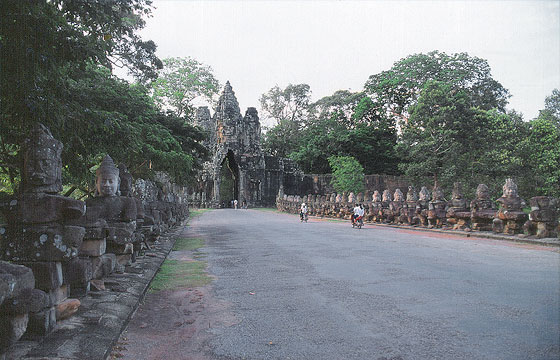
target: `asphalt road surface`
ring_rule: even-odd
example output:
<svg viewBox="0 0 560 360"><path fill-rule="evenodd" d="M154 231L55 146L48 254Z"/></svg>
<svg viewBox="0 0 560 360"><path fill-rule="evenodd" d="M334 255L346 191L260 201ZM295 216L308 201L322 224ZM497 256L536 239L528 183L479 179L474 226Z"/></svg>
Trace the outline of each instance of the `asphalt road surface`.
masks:
<svg viewBox="0 0 560 360"><path fill-rule="evenodd" d="M560 253L549 248L501 241L367 225L362 229L352 229L349 223L313 219L301 224L297 216L260 210L236 210L224 209L205 213L192 222L192 231L206 238L208 244L202 250L206 253L210 272L216 279L212 284L214 297L229 304L228 310L235 320L227 326L212 326L209 347L214 357L221 359L481 359L560 359Z"/></svg>

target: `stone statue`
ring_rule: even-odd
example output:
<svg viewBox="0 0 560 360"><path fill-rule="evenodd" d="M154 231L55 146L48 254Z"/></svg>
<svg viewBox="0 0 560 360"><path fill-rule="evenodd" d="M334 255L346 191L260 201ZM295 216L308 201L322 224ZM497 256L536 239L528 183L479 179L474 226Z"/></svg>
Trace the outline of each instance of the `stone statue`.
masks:
<svg viewBox="0 0 560 360"><path fill-rule="evenodd" d="M446 213L447 201L445 200L443 192L436 183L432 192L432 199L428 205L428 227L431 228L435 227L440 228L444 225L446 217Z"/></svg>
<svg viewBox="0 0 560 360"><path fill-rule="evenodd" d="M405 204L404 200L404 196L401 190L397 188L394 193L393 197L393 201L391 201L389 205L389 209L391 212L391 222L398 223L400 223L401 210L402 210Z"/></svg>
<svg viewBox="0 0 560 360"><path fill-rule="evenodd" d="M2 241L0 255L2 259L20 262L25 261L66 261L76 257L84 235L84 228L69 224L71 220L81 217L86 210L83 202L56 194L62 190L61 175L62 168L61 155L63 146L61 142L53 138L49 130L43 124L37 124L32 130L22 147L24 162L22 174L22 193L16 198L0 204L0 210L7 219L7 229L0 232L7 241Z"/></svg>
<svg viewBox="0 0 560 360"><path fill-rule="evenodd" d="M428 226L428 209L431 198L430 192L428 190L424 185L419 192L419 198L416 205L415 215L416 217L415 223L419 224L423 226Z"/></svg>
<svg viewBox="0 0 560 360"><path fill-rule="evenodd" d="M497 233L503 232L503 233L512 235L521 232L523 225L527 219L527 214L522 210L526 204L525 201L518 196L517 191L517 186L511 178L507 178L503 188L503 196L496 200L499 204L499 208L493 221L493 231Z"/></svg>
<svg viewBox="0 0 560 360"><path fill-rule="evenodd" d="M523 228L526 235L534 235L538 238L554 237L558 235L558 214L557 209L558 205L558 199L545 196L539 196L530 198L531 211L529 214L529 220L524 224Z"/></svg>
<svg viewBox="0 0 560 360"><path fill-rule="evenodd" d="M471 226L472 230L483 231L491 231L492 229L493 220L496 214L496 207L494 201L491 201L488 187L484 184L479 184L476 191L476 199L470 202L471 218Z"/></svg>
<svg viewBox="0 0 560 360"><path fill-rule="evenodd" d="M87 200L86 205L87 209L85 217L85 223L87 228L98 228L106 229L107 247L107 251L120 255L125 254L132 254L133 250L132 245L135 239L133 235L136 228L137 211L135 199L118 195L120 182L119 170L115 165L111 157L106 155L96 173L96 196Z"/></svg>
<svg viewBox="0 0 560 360"><path fill-rule="evenodd" d="M416 208L418 200L418 196L413 186L409 186L406 197L406 202L403 207L401 211L401 222L405 223L409 225L413 225L416 223L415 216Z"/></svg>
<svg viewBox="0 0 560 360"><path fill-rule="evenodd" d="M454 187L452 193L452 198L448 205L448 209L446 214L446 218L447 224L451 225L453 229L470 230L469 222L470 222L471 213L466 201L463 197L461 186L461 182L455 182Z"/></svg>
<svg viewBox="0 0 560 360"><path fill-rule="evenodd" d="M383 222L389 223L393 221L393 217L391 209L389 207L391 200L392 202L392 197L390 192L387 188L383 192L381 205L379 213L381 218Z"/></svg>

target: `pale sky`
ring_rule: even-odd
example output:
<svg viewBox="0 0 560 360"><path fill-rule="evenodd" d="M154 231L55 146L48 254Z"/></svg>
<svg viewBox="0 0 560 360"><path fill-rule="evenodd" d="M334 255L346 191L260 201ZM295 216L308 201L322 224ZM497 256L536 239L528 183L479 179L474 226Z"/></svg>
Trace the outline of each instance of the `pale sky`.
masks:
<svg viewBox="0 0 560 360"><path fill-rule="evenodd" d="M487 60L492 70L492 76L511 92L509 108L523 113L526 120L536 117L554 88L560 88L560 1L288 1L226 1L154 0L153 17L148 19L146 27L141 33L145 40L152 39L158 46L157 54L160 58L173 57L191 57L211 67L222 85L229 80L238 99L242 113L251 106L260 110L258 98L276 84L283 88L289 84L305 83L310 85L313 100L333 94L336 90L345 89L360 91L369 76L389 69L396 62L409 55L437 50L448 53L464 52Z"/></svg>

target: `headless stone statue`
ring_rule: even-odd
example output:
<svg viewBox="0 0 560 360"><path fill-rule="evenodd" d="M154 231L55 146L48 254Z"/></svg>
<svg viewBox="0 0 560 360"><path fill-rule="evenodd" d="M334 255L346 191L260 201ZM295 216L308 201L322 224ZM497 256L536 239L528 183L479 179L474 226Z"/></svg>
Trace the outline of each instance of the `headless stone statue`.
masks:
<svg viewBox="0 0 560 360"><path fill-rule="evenodd" d="M557 210L558 204L558 199L546 196L538 196L530 199L531 212L529 214L529 220L524 224L523 228L526 235L534 235L538 238L554 237L558 235L558 214Z"/></svg>

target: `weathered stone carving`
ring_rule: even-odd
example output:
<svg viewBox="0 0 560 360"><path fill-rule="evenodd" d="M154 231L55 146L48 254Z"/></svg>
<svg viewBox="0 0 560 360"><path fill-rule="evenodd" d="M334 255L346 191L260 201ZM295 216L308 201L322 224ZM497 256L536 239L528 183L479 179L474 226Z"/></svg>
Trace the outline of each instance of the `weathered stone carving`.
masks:
<svg viewBox="0 0 560 360"><path fill-rule="evenodd" d="M391 201L389 205L389 209L391 213L391 217L390 221L396 223L400 223L401 217L401 212L405 204L404 200L404 196L401 190L397 188L394 193L393 197L393 201Z"/></svg>
<svg viewBox="0 0 560 360"><path fill-rule="evenodd" d="M379 213L381 220L381 221L389 223L393 221L393 215L391 210L389 206L392 200L392 197L390 191L386 188L383 192L381 205Z"/></svg>
<svg viewBox="0 0 560 360"><path fill-rule="evenodd" d="M484 184L479 184L476 191L476 199L472 200L470 205L471 213L471 226L473 230L484 231L491 231L493 220L496 214L496 207L494 201L491 201L488 187Z"/></svg>
<svg viewBox="0 0 560 360"><path fill-rule="evenodd" d="M467 204L467 202L463 197L461 186L461 183L455 181L454 186L452 193L452 198L448 205L448 209L446 215L446 220L448 225L451 225L452 229L470 230L469 221L470 223L471 212Z"/></svg>
<svg viewBox="0 0 560 360"><path fill-rule="evenodd" d="M558 203L558 199L545 196L539 196L530 198L531 211L529 214L529 220L524 224L523 228L526 235L534 235L538 238L553 237L558 236L558 215L557 211Z"/></svg>
<svg viewBox="0 0 560 360"><path fill-rule="evenodd" d="M440 228L445 224L446 216L446 212L447 202L444 197L442 189L436 184L432 192L432 199L428 205L428 211L427 215L428 221L428 227L431 228L435 227Z"/></svg>
<svg viewBox="0 0 560 360"><path fill-rule="evenodd" d="M527 215L523 211L523 207L526 205L523 199L520 198L517 193L517 186L511 178L507 178L503 188L503 196L496 200L499 204L499 208L495 218L493 221L493 231L499 233L501 232L512 235L512 234L521 233L523 225L527 219Z"/></svg>
<svg viewBox="0 0 560 360"><path fill-rule="evenodd" d="M415 216L417 203L418 201L418 196L413 186L409 186L406 197L406 201L401 211L401 222L409 225L413 225L417 222Z"/></svg>

